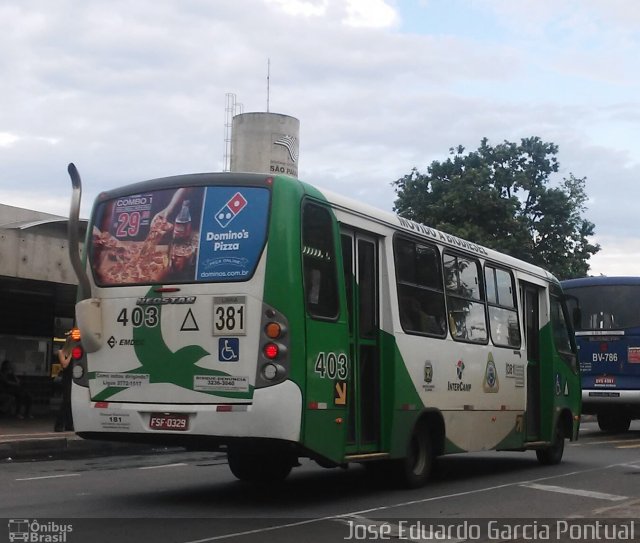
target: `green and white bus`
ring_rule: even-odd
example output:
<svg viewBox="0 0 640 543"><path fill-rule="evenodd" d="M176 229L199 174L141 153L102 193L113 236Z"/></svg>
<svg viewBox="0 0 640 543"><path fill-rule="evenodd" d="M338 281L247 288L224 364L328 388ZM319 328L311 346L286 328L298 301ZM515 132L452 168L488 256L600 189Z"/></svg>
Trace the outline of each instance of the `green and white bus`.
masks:
<svg viewBox="0 0 640 543"><path fill-rule="evenodd" d="M540 268L417 223L319 189L291 177L233 173L192 174L146 181L101 193L94 204L82 258L79 253L77 224L82 185L74 165L69 166L74 188L70 222L70 255L80 283L76 316L81 338L74 351L73 414L76 433L85 438L186 446L194 450L226 451L232 474L243 480L264 481L284 479L302 456L314 459L323 467L361 463L415 487L426 482L435 456L471 451L500 450L535 450L542 464L561 462L565 439L577 440L581 393L573 335L558 280Z"/></svg>

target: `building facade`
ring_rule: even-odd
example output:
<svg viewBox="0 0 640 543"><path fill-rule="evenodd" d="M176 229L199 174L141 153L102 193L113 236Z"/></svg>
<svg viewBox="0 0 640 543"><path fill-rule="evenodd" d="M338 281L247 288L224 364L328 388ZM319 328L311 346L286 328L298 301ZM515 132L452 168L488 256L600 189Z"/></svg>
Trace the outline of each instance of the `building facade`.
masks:
<svg viewBox="0 0 640 543"><path fill-rule="evenodd" d="M47 407L52 393L52 375L56 370L54 356L56 345L73 324L77 282L68 256L67 233L67 218L22 208L0 204L0 309L0 362L7 359L12 362L16 372L31 392L37 407ZM82 227L86 231L86 221L82 221Z"/></svg>

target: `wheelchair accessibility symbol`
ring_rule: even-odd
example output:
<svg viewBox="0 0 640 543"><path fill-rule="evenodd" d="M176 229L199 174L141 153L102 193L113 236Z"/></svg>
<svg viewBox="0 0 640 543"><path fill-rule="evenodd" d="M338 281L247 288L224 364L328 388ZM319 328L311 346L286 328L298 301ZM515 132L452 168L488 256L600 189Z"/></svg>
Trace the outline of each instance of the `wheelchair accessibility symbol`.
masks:
<svg viewBox="0 0 640 543"><path fill-rule="evenodd" d="M219 361L224 362L234 362L239 360L239 338L219 338L218 343L218 357Z"/></svg>

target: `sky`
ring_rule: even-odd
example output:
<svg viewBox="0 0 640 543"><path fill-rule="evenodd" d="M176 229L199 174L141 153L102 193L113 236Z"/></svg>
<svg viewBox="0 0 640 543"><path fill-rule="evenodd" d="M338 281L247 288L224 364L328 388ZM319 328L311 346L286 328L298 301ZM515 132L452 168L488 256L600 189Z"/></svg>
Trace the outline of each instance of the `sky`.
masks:
<svg viewBox="0 0 640 543"><path fill-rule="evenodd" d="M424 173L431 162L447 160L450 147L461 145L471 152L485 136L492 145L534 136L558 145L560 169L552 184L570 175L585 177L589 199L584 216L595 224L595 240L603 249L590 260L590 275L640 275L640 234L637 222L640 195L640 3L636 0L276 0L0 0L0 203L67 216L71 190L66 168L69 161L77 164L84 186L82 216L87 217L93 200L102 190L154 177L223 170L226 94L233 93L244 112L267 111L289 115L300 119L299 178L391 212L396 195L391 184L415 168Z"/></svg>

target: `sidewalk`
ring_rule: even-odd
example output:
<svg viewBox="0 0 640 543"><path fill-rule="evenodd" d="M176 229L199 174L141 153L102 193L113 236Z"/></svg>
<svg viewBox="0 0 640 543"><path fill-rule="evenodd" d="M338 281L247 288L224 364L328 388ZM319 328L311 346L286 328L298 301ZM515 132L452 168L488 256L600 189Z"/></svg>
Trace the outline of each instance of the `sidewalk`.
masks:
<svg viewBox="0 0 640 543"><path fill-rule="evenodd" d="M20 419L7 415L0 415L0 461L6 461L32 458L55 457L74 455L90 455L122 453L158 452L158 448L146 445L88 440L81 439L73 432L55 432L54 428L57 412L51 411L40 414L36 413L33 419Z"/></svg>

